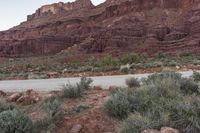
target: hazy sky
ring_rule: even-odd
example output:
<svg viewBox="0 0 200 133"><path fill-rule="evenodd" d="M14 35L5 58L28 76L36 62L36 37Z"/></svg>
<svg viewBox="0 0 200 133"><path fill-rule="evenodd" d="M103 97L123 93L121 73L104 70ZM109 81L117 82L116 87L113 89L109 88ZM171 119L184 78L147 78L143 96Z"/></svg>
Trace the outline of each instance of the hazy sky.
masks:
<svg viewBox="0 0 200 133"><path fill-rule="evenodd" d="M14 26L19 24L21 22L26 20L27 15L34 13L36 9L37 9L41 6L45 4L49 4L62 1L63 2L71 2L76 0L0 0L0 31L8 29ZM97 5L105 1L106 0L92 0L93 4Z"/></svg>

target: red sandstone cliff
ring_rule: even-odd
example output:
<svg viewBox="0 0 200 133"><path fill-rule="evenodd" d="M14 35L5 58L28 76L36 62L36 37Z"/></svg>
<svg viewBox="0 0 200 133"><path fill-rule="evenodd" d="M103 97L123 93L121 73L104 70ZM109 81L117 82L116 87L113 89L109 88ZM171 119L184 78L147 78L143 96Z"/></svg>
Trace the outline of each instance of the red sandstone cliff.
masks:
<svg viewBox="0 0 200 133"><path fill-rule="evenodd" d="M200 0L108 0L104 3L98 6L94 7L90 1L91 0L77 0L76 2L70 3L60 3L44 6L40 8L33 14L29 16L27 21L7 31L0 32L0 56L26 56L52 54L59 52L64 49L76 45L81 52L87 53L100 52L98 53L111 52L125 52L129 51L140 52L145 52L151 54L161 51L172 53L186 51L190 51L195 53L200 52Z"/></svg>

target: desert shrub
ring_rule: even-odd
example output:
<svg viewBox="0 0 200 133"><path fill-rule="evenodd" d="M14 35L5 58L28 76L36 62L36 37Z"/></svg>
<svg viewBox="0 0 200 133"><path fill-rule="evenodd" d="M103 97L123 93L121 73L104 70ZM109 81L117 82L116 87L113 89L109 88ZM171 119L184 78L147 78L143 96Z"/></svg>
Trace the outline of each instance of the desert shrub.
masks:
<svg viewBox="0 0 200 133"><path fill-rule="evenodd" d="M174 99L179 97L181 95L180 93L179 84L177 83L176 82L171 74L167 74L165 75L169 75L167 79L161 78L159 78L163 76L159 75L157 76L159 77L154 77L155 75L150 76L149 78L145 80L142 87L133 89L131 88L127 88L119 89L115 91L104 105L109 115L113 117L118 117L123 118L127 116L130 112L142 112L146 113L151 110L152 112L156 110L164 112L163 110L168 109L170 109L171 105L171 103L170 105L171 100L170 98ZM169 98L169 100L165 99Z"/></svg>
<svg viewBox="0 0 200 133"><path fill-rule="evenodd" d="M2 99L0 99L0 113L7 110L12 110L14 107Z"/></svg>
<svg viewBox="0 0 200 133"><path fill-rule="evenodd" d="M130 111L130 104L128 100L127 95L121 90L123 89L117 89L119 90L115 90L117 91L113 93L104 105L105 112L109 115L109 116L114 117L121 119L126 118L128 115Z"/></svg>
<svg viewBox="0 0 200 133"><path fill-rule="evenodd" d="M138 79L137 79L133 77L131 78L126 79L126 85L131 88L134 87L140 87L140 81L139 83Z"/></svg>
<svg viewBox="0 0 200 133"><path fill-rule="evenodd" d="M171 112L171 125L176 128L180 130L183 133L199 133L200 131L200 116L199 118L200 110L200 101L199 97L188 97L190 98L185 98L185 100L180 101L182 102L177 102L173 108Z"/></svg>
<svg viewBox="0 0 200 133"><path fill-rule="evenodd" d="M139 63L140 61L141 60L139 55L135 53L131 53L133 54L128 54L123 56L123 57L120 58L120 61L122 65L135 63Z"/></svg>
<svg viewBox="0 0 200 133"><path fill-rule="evenodd" d="M90 85L93 81L91 78L81 77L80 83L78 84L77 85L81 88L85 90L88 90L90 87Z"/></svg>
<svg viewBox="0 0 200 133"><path fill-rule="evenodd" d="M62 92L63 96L63 97L70 98L76 98L81 97L84 91L89 89L90 88L90 84L93 82L92 79L84 77L82 77L79 83L78 83L74 85L73 85L69 83L64 85L63 88Z"/></svg>
<svg viewBox="0 0 200 133"><path fill-rule="evenodd" d="M184 94L188 94L199 93L198 89L199 91L199 89L198 85L191 79L185 78L183 78L180 83L181 86L180 87L181 90Z"/></svg>
<svg viewBox="0 0 200 133"><path fill-rule="evenodd" d="M4 111L0 113L0 127L1 131L0 132L3 133L32 133L33 131L33 124L30 118L26 115L16 110L7 110L9 111Z"/></svg>
<svg viewBox="0 0 200 133"><path fill-rule="evenodd" d="M192 76L195 82L196 81L200 81L200 73L195 71L194 71Z"/></svg>
<svg viewBox="0 0 200 133"><path fill-rule="evenodd" d="M151 123L150 119L146 117L141 115L142 114L136 113L131 115L130 115L127 119L122 122L124 123L122 123L118 133L141 133L141 131L146 129L151 128Z"/></svg>
<svg viewBox="0 0 200 133"><path fill-rule="evenodd" d="M110 56L106 56L104 57L99 61L99 65L102 66L114 66L118 65L118 61L117 60Z"/></svg>
<svg viewBox="0 0 200 133"><path fill-rule="evenodd" d="M45 117L43 118L42 118L38 120L33 123L34 131L35 132L37 133L42 132L40 133L51 131L54 126L53 121L52 123L52 118L50 117Z"/></svg>
<svg viewBox="0 0 200 133"><path fill-rule="evenodd" d="M163 80L170 79L173 81L174 81L174 82L176 85L179 84L182 77L181 78L181 74L169 71L164 71L160 73L153 74L142 80L144 84L149 85L154 84Z"/></svg>
<svg viewBox="0 0 200 133"><path fill-rule="evenodd" d="M42 108L46 111L48 115L53 116L54 116L57 111L58 111L61 104L61 103L58 98L59 97L51 96L53 97L49 97L44 100L42 104Z"/></svg>
<svg viewBox="0 0 200 133"><path fill-rule="evenodd" d="M92 72L104 72L116 70L119 70L119 66L105 66L101 67L94 67L92 70Z"/></svg>
<svg viewBox="0 0 200 133"><path fill-rule="evenodd" d="M166 66L170 66L173 67L177 65L177 62L173 60L172 60L166 64Z"/></svg>
<svg viewBox="0 0 200 133"><path fill-rule="evenodd" d="M114 91L104 105L105 110L106 110L108 115L116 118L125 119L122 123L122 125L119 131L121 133L126 133L133 132L135 133L140 132L144 129L149 128L159 129L164 126L171 126L178 129L184 133L200 133L200 121L199 117L200 113L200 99L199 95L192 94L198 92L198 87L195 82L191 79L186 79L181 77L181 75L173 72L161 72L163 73L150 75L149 77L142 80L142 86L135 88L119 88ZM128 117L131 113L132 115Z"/></svg>
<svg viewBox="0 0 200 133"><path fill-rule="evenodd" d="M34 133L53 133L56 127L56 123L60 122L63 118L64 114L62 113L64 112L58 111L54 116L46 115L41 118L40 119L33 122Z"/></svg>
<svg viewBox="0 0 200 133"><path fill-rule="evenodd" d="M191 55L191 53L187 52L183 52L179 54L179 57L183 58L186 57L190 57Z"/></svg>
<svg viewBox="0 0 200 133"><path fill-rule="evenodd" d="M25 68L28 69L32 68L34 67L30 64L25 64Z"/></svg>
<svg viewBox="0 0 200 133"><path fill-rule="evenodd" d="M62 91L63 97L68 98L77 98L82 96L83 90L77 85L73 85L69 83L70 84L66 84L63 86L63 90Z"/></svg>
<svg viewBox="0 0 200 133"><path fill-rule="evenodd" d="M163 72L159 74L154 74L149 76L147 79L143 79L142 81L145 87L149 89L149 93L150 92L152 96L162 97L166 97L171 98L178 97L180 94L180 87L181 75L177 73L171 72Z"/></svg>
<svg viewBox="0 0 200 133"><path fill-rule="evenodd" d="M200 60L196 59L195 59L191 61L193 62L192 63L195 65L200 65Z"/></svg>
<svg viewBox="0 0 200 133"><path fill-rule="evenodd" d="M151 62L147 63L144 63L143 66L145 68L150 68L161 67L163 65L162 62Z"/></svg>
<svg viewBox="0 0 200 133"><path fill-rule="evenodd" d="M166 54L162 52L158 52L156 56L158 59L166 58Z"/></svg>

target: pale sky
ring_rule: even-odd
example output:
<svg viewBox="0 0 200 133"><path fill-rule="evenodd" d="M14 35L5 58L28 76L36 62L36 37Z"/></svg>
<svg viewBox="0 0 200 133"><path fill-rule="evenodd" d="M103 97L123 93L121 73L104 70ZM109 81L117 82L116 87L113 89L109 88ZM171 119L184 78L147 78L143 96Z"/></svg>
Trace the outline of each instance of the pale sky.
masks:
<svg viewBox="0 0 200 133"><path fill-rule="evenodd" d="M21 22L25 21L27 17L27 15L29 15L35 12L35 10L42 6L42 5L49 4L57 2L71 2L76 0L0 0L0 31L9 29L10 28L17 25ZM105 1L106 0L91 0L95 6L96 5L97 5Z"/></svg>

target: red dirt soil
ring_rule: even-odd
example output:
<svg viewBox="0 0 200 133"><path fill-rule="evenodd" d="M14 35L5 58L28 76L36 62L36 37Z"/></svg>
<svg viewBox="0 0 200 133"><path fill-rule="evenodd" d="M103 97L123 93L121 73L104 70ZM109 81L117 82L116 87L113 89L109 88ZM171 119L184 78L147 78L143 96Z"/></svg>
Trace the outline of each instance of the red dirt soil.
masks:
<svg viewBox="0 0 200 133"><path fill-rule="evenodd" d="M75 99L69 100L65 103L64 110L66 111L72 108L81 103L89 106L89 108L84 111L80 113L66 115L58 124L57 122L57 127L55 131L55 133L69 133L73 126L77 124L83 125L81 130L80 133L99 133L114 132L116 129L117 124L118 126L118 122L106 116L105 112L104 112L102 107L105 100L109 93L109 90L102 90L101 88L97 87L96 88L96 89L89 90L82 98L74 100Z"/></svg>

